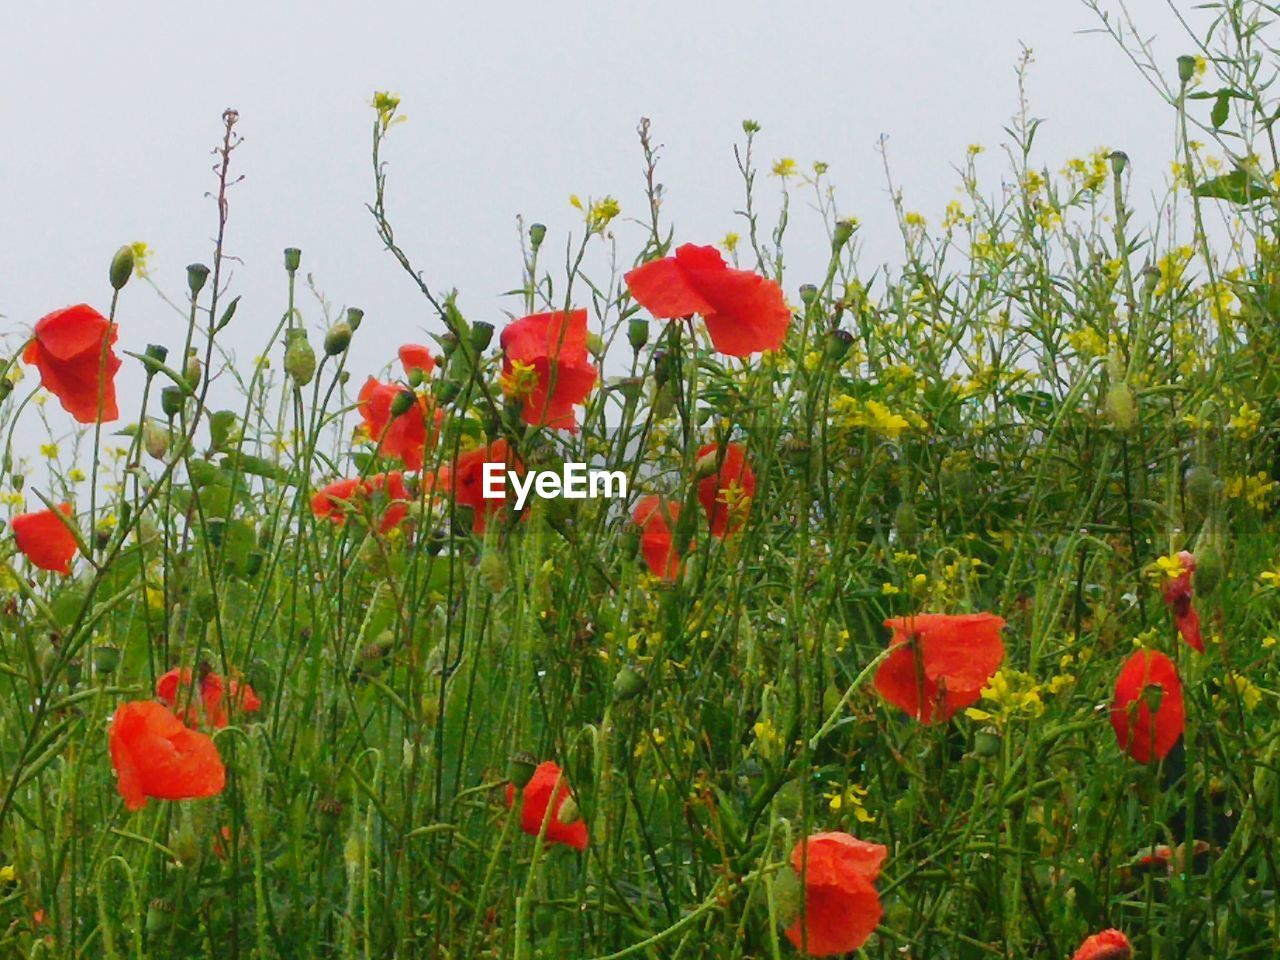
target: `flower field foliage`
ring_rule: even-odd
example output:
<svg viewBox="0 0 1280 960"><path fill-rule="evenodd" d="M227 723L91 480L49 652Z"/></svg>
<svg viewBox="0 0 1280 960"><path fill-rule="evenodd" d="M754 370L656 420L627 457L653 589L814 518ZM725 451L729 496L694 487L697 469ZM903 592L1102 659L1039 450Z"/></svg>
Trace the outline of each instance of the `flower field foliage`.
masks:
<svg viewBox="0 0 1280 960"><path fill-rule="evenodd" d="M216 243L207 266L193 263L173 343L138 343L129 313L148 292L137 245L112 258L98 304L59 305L9 339L4 365L4 527L0 545L0 955L36 958L785 958L1255 958L1279 956L1280 548L1275 492L1280 476L1280 174L1266 5L1232 1L1211 9L1200 51L1158 70L1114 20L1102 24L1154 81L1176 126L1174 169L1157 218L1135 216L1131 161L1116 148L1045 164L1024 108L1011 125L1004 176L983 182L974 146L959 169L960 193L938 222L892 196L905 250L899 269L862 267L857 222L839 209L824 166L758 160L765 134L748 120L736 152L744 193L738 234L686 238L664 215L654 132L639 125L648 204L634 216L611 198L574 202L583 219L571 236L525 228L522 275L507 318L464 316L399 242L390 198L399 100L379 93L373 102L371 227L434 312L428 332L360 309L301 308L302 252L285 250L278 306L239 304L227 280L239 118L228 110L216 168ZM516 471L555 469L566 461L601 463L631 478L626 501L486 497L484 464ZM788 209L804 202L822 217L825 273L809 279L783 270ZM280 317L251 366L230 362L225 339L276 309ZM45 467L21 446L72 421L74 463L47 442ZM382 370L357 369L348 346L370 335L387 344ZM126 364L146 374L136 395L115 384Z"/></svg>

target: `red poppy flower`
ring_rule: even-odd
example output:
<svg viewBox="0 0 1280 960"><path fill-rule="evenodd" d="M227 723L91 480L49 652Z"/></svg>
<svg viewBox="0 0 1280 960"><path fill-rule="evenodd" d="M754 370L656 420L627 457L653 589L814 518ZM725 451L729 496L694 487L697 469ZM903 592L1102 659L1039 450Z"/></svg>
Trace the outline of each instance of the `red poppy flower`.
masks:
<svg viewBox="0 0 1280 960"><path fill-rule="evenodd" d="M1149 763L1153 756L1158 760L1164 758L1181 737L1185 726L1185 710L1181 684L1173 662L1161 652L1150 650L1138 650L1127 660L1116 681L1114 698L1110 712L1110 720L1120 747L1138 762Z"/></svg>
<svg viewBox="0 0 1280 960"><path fill-rule="evenodd" d="M477 534L485 531L488 519L506 506L506 470L523 471L521 463L510 451L506 440L500 439L484 447L473 449L460 455L452 466L445 466L423 480L426 488L450 497L456 506L470 506L474 512L473 529ZM495 486L504 492L500 497L485 497L485 468L488 463L500 466L500 480Z"/></svg>
<svg viewBox="0 0 1280 960"><path fill-rule="evenodd" d="M1163 588L1164 601L1173 611L1176 625L1180 635L1187 644L1200 653L1204 652L1199 616L1193 604L1193 590L1192 577L1196 568L1195 556L1185 549L1176 555L1182 570L1178 577L1166 579Z"/></svg>
<svg viewBox="0 0 1280 960"><path fill-rule="evenodd" d="M894 630L889 644L892 651L876 672L875 685L883 697L923 723L945 722L959 710L977 702L981 692L1003 660L1004 648L999 634L1006 621L991 613L961 615L923 614L886 620L884 625Z"/></svg>
<svg viewBox="0 0 1280 960"><path fill-rule="evenodd" d="M739 529L744 520L755 489L754 473L746 462L746 451L740 444L730 442L726 445L723 460L718 471L700 480L698 486L699 499L707 515L712 535L720 539ZM699 461L708 456L713 468L720 453L717 444L707 444L700 448L697 455Z"/></svg>
<svg viewBox="0 0 1280 960"><path fill-rule="evenodd" d="M427 346L418 344L405 344L399 348L398 354L405 371L406 376L412 376L415 370L421 371L424 378L430 375L436 365L435 359Z"/></svg>
<svg viewBox="0 0 1280 960"><path fill-rule="evenodd" d="M846 833L832 832L814 834L796 845L791 854L791 865L804 880L804 910L784 932L791 942L812 957L833 956L850 952L862 947L879 923L883 911L874 885L887 852L886 846L862 841Z"/></svg>
<svg viewBox="0 0 1280 960"><path fill-rule="evenodd" d="M347 506L354 507L356 499L366 497L383 490L388 502L379 525L379 532L386 534L408 516L408 494L401 471L374 474L366 480L355 478L339 480L329 484L314 494L311 499L311 508L314 515L321 519L327 518L339 525L345 522Z"/></svg>
<svg viewBox="0 0 1280 960"><path fill-rule="evenodd" d="M36 367L40 374L42 386L56 396L65 410L81 423L99 422L99 407L102 422L114 421L119 416L113 379L122 363L110 347L117 339L116 327L88 304L79 304L49 313L34 325L34 338L24 352L24 360Z"/></svg>
<svg viewBox="0 0 1280 960"><path fill-rule="evenodd" d="M680 558L673 545L672 526L677 522L680 512L680 505L656 495L648 495L638 502L633 513L633 522L641 528L641 552L651 573L665 580L674 580L679 570Z"/></svg>
<svg viewBox="0 0 1280 960"><path fill-rule="evenodd" d="M1109 929L1087 937L1073 955L1072 960L1129 960L1132 956L1132 949L1129 941L1125 934L1115 929Z"/></svg>
<svg viewBox="0 0 1280 960"><path fill-rule="evenodd" d="M378 442L377 453L382 456L400 458L408 470L422 469L426 448L434 446L437 426L443 413L436 410L434 416L428 399L420 395L405 413L393 418L391 414L392 404L404 388L395 384L381 382L370 376L358 395L360 413L371 438ZM428 421L434 422L428 430Z"/></svg>
<svg viewBox="0 0 1280 960"><path fill-rule="evenodd" d="M209 723L216 728L225 728L228 724L228 718L223 708L224 682L222 676L208 671L200 681L200 699ZM180 701L189 701L192 684L192 671L186 668L173 668L158 679L156 685L156 696L167 707L176 708ZM251 686L233 679L230 683L230 697L238 709L248 713L257 712L261 707L261 701ZM184 721L194 727L199 722L197 712L193 704L188 702L182 714Z"/></svg>
<svg viewBox="0 0 1280 960"><path fill-rule="evenodd" d="M71 573L70 563L77 550L77 544L74 536L52 510L48 509L12 517L11 524L18 548L35 567L60 573L65 576ZM70 517L73 513L70 504L62 503L58 508L64 516Z"/></svg>
<svg viewBox="0 0 1280 960"><path fill-rule="evenodd" d="M574 406L584 403L596 381L598 371L589 361L587 346L587 310L542 313L526 316L508 325L501 334L504 379L519 378L513 367L517 362L533 369L536 380L523 389L521 412L522 419L531 425L576 431Z"/></svg>
<svg viewBox="0 0 1280 960"><path fill-rule="evenodd" d="M535 836L542 832L543 822L547 820L545 837L547 841L564 844L583 851L588 845L588 834L585 822L579 817L567 824L560 821L561 808L569 796L569 790L560 768L554 761L545 761L537 766L530 781L523 790L519 824L523 832ZM507 808L514 806L515 786L508 783L506 794ZM547 815L548 806L552 807L549 819Z"/></svg>
<svg viewBox="0 0 1280 960"><path fill-rule="evenodd" d="M225 769L212 738L189 729L166 707L156 701L133 701L124 703L117 709L109 729L109 744L119 792L129 810L139 810L146 806L148 797L172 800L199 798L217 795L225 786Z"/></svg>
<svg viewBox="0 0 1280 960"><path fill-rule="evenodd" d="M656 318L669 319L701 314L715 349L730 356L745 357L753 353L780 348L792 317L778 284L753 272L729 268L715 247L686 244L676 250L675 255L646 263L626 274L625 279L633 297Z"/></svg>

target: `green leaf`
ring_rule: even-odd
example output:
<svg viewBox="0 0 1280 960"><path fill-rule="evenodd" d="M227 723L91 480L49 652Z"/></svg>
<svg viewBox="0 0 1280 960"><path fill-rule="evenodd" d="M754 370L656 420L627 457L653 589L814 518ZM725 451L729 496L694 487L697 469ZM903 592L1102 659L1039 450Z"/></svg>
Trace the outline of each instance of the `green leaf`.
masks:
<svg viewBox="0 0 1280 960"><path fill-rule="evenodd" d="M1244 170L1238 169L1230 173L1222 175L1203 182L1193 188L1194 195L1201 198L1220 199L1240 205L1247 205L1258 201L1269 195L1269 191L1265 185L1252 178Z"/></svg>
<svg viewBox="0 0 1280 960"><path fill-rule="evenodd" d="M1230 95L1225 91L1220 91L1217 96L1210 115L1211 121L1214 128L1219 130L1229 117Z"/></svg>

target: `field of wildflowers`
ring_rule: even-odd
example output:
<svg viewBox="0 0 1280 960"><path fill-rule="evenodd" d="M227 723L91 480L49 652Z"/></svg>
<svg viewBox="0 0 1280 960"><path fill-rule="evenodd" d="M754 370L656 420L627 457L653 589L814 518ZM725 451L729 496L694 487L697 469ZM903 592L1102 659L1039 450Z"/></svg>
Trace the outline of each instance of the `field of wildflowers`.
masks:
<svg viewBox="0 0 1280 960"><path fill-rule="evenodd" d="M626 212L611 198L576 200L583 226L568 238L528 224L510 317L468 317L419 270L393 230L395 95L373 98L371 226L433 311L429 332L351 308L301 307L302 252L284 250L279 310L256 362L236 367L220 344L246 317L226 279L239 117L227 111L216 157L216 243L207 264L192 263L173 343L141 344L130 334L130 304L150 291L140 244L105 258L102 303L59 306L8 337L3 358L0 608L0 956L39 958L785 958L1268 958L1280 956L1280 676L1280 540L1275 493L1280 477L1280 161L1269 4L1227 0L1176 64L1152 64L1131 31L1103 20L1168 105L1178 144L1159 218L1134 216L1128 156L1111 147L1047 164L1033 154L1036 123L1024 109L1010 125L1003 182L980 183L975 145L961 164L959 197L939 217L912 212L894 192L905 253L897 270L860 268L857 221L840 211L824 165L758 159L764 132L748 120L736 151L743 188L740 235L687 239L663 215L656 133L638 126L649 207ZM521 474L570 462L604 466L628 477L625 499L486 496L485 463ZM803 279L783 270L788 205L814 204L825 223L826 274ZM351 369L348 345L371 334L388 343L383 370ZM42 440L58 407L78 424L74 440ZM146 372L139 396L115 387L125 363ZM235 386L237 405L213 402L212 383Z"/></svg>

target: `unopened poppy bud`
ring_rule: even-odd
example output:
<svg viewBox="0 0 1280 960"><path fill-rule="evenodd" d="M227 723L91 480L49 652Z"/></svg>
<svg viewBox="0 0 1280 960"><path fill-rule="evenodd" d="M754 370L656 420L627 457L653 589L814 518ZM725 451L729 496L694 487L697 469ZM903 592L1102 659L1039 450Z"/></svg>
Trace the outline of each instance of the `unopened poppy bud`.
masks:
<svg viewBox="0 0 1280 960"><path fill-rule="evenodd" d="M353 332L358 330L364 318L364 312L361 308L352 307L347 309L346 316L346 322Z"/></svg>
<svg viewBox="0 0 1280 960"><path fill-rule="evenodd" d="M435 394L438 400L443 404L450 404L458 397L462 390L462 384L458 380L448 379L437 381L435 388Z"/></svg>
<svg viewBox="0 0 1280 960"><path fill-rule="evenodd" d="M1196 554L1194 578L1194 587L1197 592L1203 594L1212 593L1221 580L1223 569L1223 563L1221 553L1216 544L1210 542L1199 549Z"/></svg>
<svg viewBox="0 0 1280 960"><path fill-rule="evenodd" d="M835 224L832 237L832 246L833 252L839 252L848 242L852 237L855 229L853 221L846 219L842 219Z"/></svg>
<svg viewBox="0 0 1280 960"><path fill-rule="evenodd" d="M695 465L695 475L697 479L703 479L714 475L717 471L717 465L720 460L719 449L713 448L696 460Z"/></svg>
<svg viewBox="0 0 1280 960"><path fill-rule="evenodd" d="M119 248L112 259L109 270L109 281L114 290L119 291L125 286L132 275L135 263L135 258L132 246L126 245Z"/></svg>
<svg viewBox="0 0 1280 960"><path fill-rule="evenodd" d="M336 356L346 351L351 341L353 329L348 322L339 322L330 328L326 334L324 342L324 350L327 356Z"/></svg>
<svg viewBox="0 0 1280 960"><path fill-rule="evenodd" d="M1217 485L1217 480L1213 472L1208 468L1202 465L1196 465L1187 471L1185 478L1186 491L1193 504L1201 511L1207 510L1212 503Z"/></svg>
<svg viewBox="0 0 1280 960"><path fill-rule="evenodd" d="M541 245L545 238L547 227L538 221L529 226L529 238L532 249L536 251Z"/></svg>
<svg viewBox="0 0 1280 960"><path fill-rule="evenodd" d="M119 648L109 645L94 646L91 657L92 668L95 675L108 675L114 672L118 668L121 657Z"/></svg>
<svg viewBox="0 0 1280 960"><path fill-rule="evenodd" d="M439 338L443 354L446 359L450 358L456 350L458 345L458 338L452 331L448 331Z"/></svg>
<svg viewBox="0 0 1280 960"><path fill-rule="evenodd" d="M316 365L315 351L310 345L303 330L295 328L289 331L287 345L285 350L284 365L286 372L299 387L306 386L314 376Z"/></svg>
<svg viewBox="0 0 1280 960"><path fill-rule="evenodd" d="M644 678L629 665L623 665L616 675L612 686L614 699L619 702L625 702L637 696L643 691L645 684Z"/></svg>
<svg viewBox="0 0 1280 960"><path fill-rule="evenodd" d="M556 814L557 821L562 825L568 825L572 824L580 818L580 808L572 795L566 796L564 800Z"/></svg>
<svg viewBox="0 0 1280 960"><path fill-rule="evenodd" d="M1196 63L1196 57L1189 55L1182 55L1177 58L1177 68L1179 80L1184 85L1189 83L1194 78Z"/></svg>
<svg viewBox="0 0 1280 960"><path fill-rule="evenodd" d="M202 376L203 370L201 363L194 348L191 348L188 352L184 368L183 375L188 384L193 391L200 384Z"/></svg>
<svg viewBox="0 0 1280 960"><path fill-rule="evenodd" d="M166 416L171 419L177 416L182 410L184 399L183 391L176 387L167 387L161 390L161 407Z"/></svg>
<svg viewBox="0 0 1280 960"><path fill-rule="evenodd" d="M818 289L815 284L807 283L801 286L799 290L799 294L803 303L807 306L812 305L817 299L818 293Z"/></svg>
<svg viewBox="0 0 1280 960"><path fill-rule="evenodd" d="M403 415L409 411L415 404L417 400L417 396L413 391L407 390L400 390L392 401L390 408L390 413L393 418Z"/></svg>
<svg viewBox="0 0 1280 960"><path fill-rule="evenodd" d="M531 780L536 769L537 763L536 757L529 753L521 751L512 755L509 761L507 773L509 782L517 789L523 789Z"/></svg>
<svg viewBox="0 0 1280 960"><path fill-rule="evenodd" d="M189 290L193 298L198 296L201 292L206 282L210 272L209 267L199 262L188 265L187 270L187 275Z"/></svg>
<svg viewBox="0 0 1280 960"><path fill-rule="evenodd" d="M1111 384L1106 394L1105 401L1106 414L1114 427L1122 432L1128 432L1136 425L1137 415L1137 403L1135 395L1125 382L1119 381Z"/></svg>
<svg viewBox="0 0 1280 960"><path fill-rule="evenodd" d="M301 251L297 248L290 247L284 250L284 262L286 270L290 273L296 272L300 266Z"/></svg>
<svg viewBox="0 0 1280 960"><path fill-rule="evenodd" d="M1127 166L1129 158L1127 154L1123 151L1115 150L1108 155L1113 172L1116 176L1122 175Z"/></svg>
<svg viewBox="0 0 1280 960"><path fill-rule="evenodd" d="M647 344L650 332L650 322L642 317L634 317L628 321L627 335L629 343L636 354Z"/></svg>
<svg viewBox="0 0 1280 960"><path fill-rule="evenodd" d="M146 917L146 928L149 934L156 935L167 933L171 928L173 923L175 908L172 902L163 898L154 898L148 905Z"/></svg>
<svg viewBox="0 0 1280 960"><path fill-rule="evenodd" d="M774 905L779 921L785 926L790 926L799 914L804 897L804 891L799 876L789 865L777 871L771 882L771 891Z"/></svg>
<svg viewBox="0 0 1280 960"><path fill-rule="evenodd" d="M494 331L493 324L482 321L476 321L471 325L470 336L470 343L474 350L478 353L487 348L492 339Z"/></svg>
<svg viewBox="0 0 1280 960"><path fill-rule="evenodd" d="M998 755L1002 747L1002 736L997 727L987 725L976 732L974 738L974 755L981 758L990 758Z"/></svg>
<svg viewBox="0 0 1280 960"><path fill-rule="evenodd" d="M1154 713L1159 710L1163 699L1164 693L1163 687L1158 684L1147 684L1143 691L1143 699L1149 710Z"/></svg>
<svg viewBox="0 0 1280 960"><path fill-rule="evenodd" d="M833 364L838 364L847 355L853 344L853 335L848 330L836 329L829 333L825 352L827 361Z"/></svg>
<svg viewBox="0 0 1280 960"><path fill-rule="evenodd" d="M602 338L598 333L591 331L586 335L586 345L588 350L592 355L597 356L602 355L604 348L604 342Z"/></svg>
<svg viewBox="0 0 1280 960"><path fill-rule="evenodd" d="M168 428L148 418L142 425L143 445L149 455L157 461L163 461L169 449L170 441L170 432Z"/></svg>

